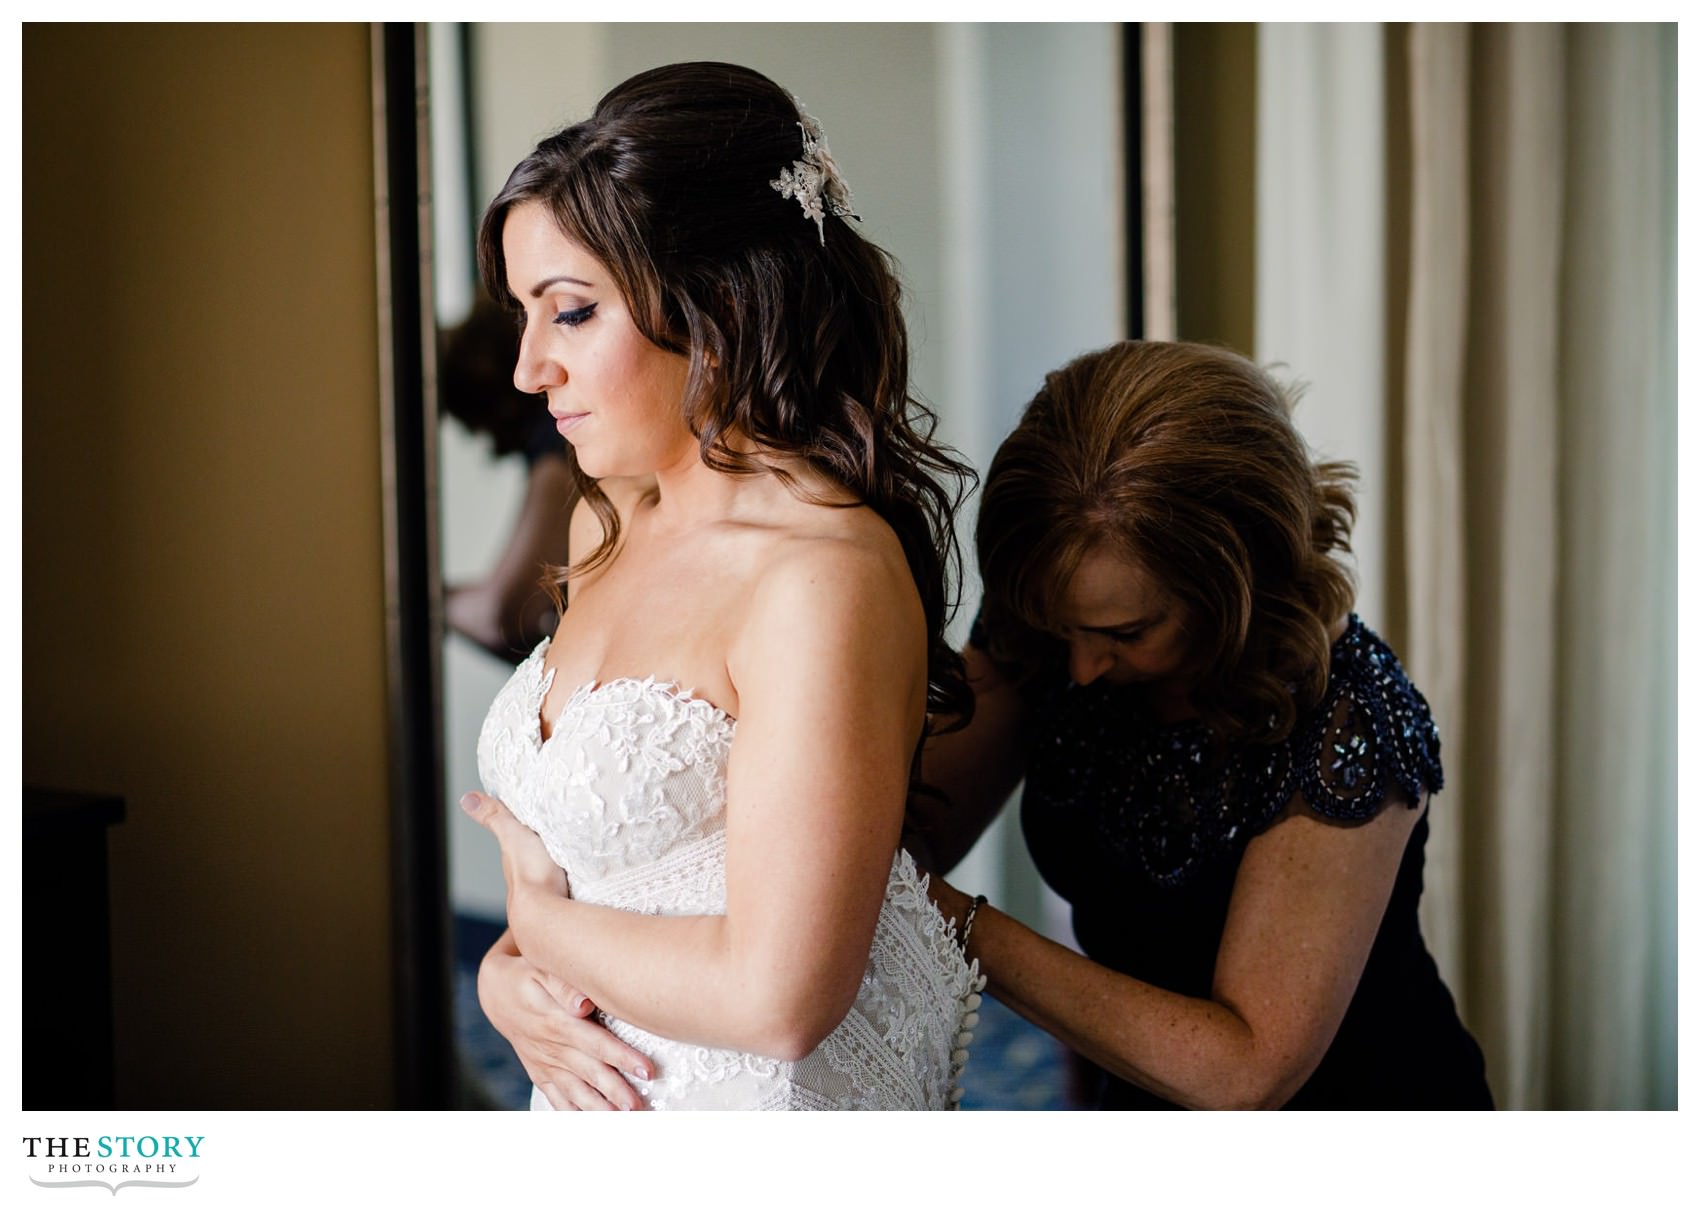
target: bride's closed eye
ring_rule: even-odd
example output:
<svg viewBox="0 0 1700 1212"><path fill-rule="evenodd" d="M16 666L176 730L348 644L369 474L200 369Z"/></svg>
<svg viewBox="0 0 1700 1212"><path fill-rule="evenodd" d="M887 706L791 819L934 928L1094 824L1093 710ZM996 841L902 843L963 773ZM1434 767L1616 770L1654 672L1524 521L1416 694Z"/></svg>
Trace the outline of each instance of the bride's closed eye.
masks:
<svg viewBox="0 0 1700 1212"><path fill-rule="evenodd" d="M554 323L570 327L576 327L589 320L596 309L597 304L593 302L584 306L559 312L554 318Z"/></svg>

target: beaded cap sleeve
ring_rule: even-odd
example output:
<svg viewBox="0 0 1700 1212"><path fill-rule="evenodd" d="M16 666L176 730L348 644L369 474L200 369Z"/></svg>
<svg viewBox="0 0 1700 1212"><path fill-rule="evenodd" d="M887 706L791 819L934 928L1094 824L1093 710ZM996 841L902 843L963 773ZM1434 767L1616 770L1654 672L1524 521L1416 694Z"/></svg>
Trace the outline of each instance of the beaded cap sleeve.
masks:
<svg viewBox="0 0 1700 1212"><path fill-rule="evenodd" d="M1142 719L1138 687L1078 686L1062 678L1036 680L1027 691L1034 724L1028 774L1029 794L1038 793L1050 812L1087 827L1104 848L1164 887L1185 884L1200 866L1256 836L1299 794L1317 815L1343 823L1369 820L1396 793L1412 807L1443 785L1439 738L1426 702L1387 645L1354 614L1331 650L1330 672L1323 698L1280 743L1221 748L1201 721L1159 726Z"/></svg>

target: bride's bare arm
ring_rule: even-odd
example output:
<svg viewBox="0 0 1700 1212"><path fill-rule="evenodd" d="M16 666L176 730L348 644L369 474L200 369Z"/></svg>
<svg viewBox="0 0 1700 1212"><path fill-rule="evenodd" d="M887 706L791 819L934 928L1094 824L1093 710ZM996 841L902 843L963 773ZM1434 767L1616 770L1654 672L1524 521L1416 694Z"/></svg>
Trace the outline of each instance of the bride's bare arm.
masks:
<svg viewBox="0 0 1700 1212"><path fill-rule="evenodd" d="M891 551L845 541L811 541L773 565L753 594L727 666L738 695L739 721L727 771L727 911L722 917L654 917L577 903L564 897L564 881L535 836L489 797L475 796L470 812L498 835L509 882L509 923L519 950L529 961L581 990L614 1016L666 1037L790 1059L806 1055L843 1019L860 985L901 825L909 765L925 703L924 620L906 568Z"/></svg>

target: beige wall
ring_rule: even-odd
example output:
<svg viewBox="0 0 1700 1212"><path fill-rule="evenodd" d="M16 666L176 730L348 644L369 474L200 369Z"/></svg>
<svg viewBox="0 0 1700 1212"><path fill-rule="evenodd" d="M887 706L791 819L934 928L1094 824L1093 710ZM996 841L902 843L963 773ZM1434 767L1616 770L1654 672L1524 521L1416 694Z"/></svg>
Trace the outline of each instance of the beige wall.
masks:
<svg viewBox="0 0 1700 1212"><path fill-rule="evenodd" d="M28 26L24 27L24 580L23 767L26 782L123 794L129 816L111 835L118 1101L122 1107L380 1107L392 1101L386 753L369 42L366 26Z"/></svg>

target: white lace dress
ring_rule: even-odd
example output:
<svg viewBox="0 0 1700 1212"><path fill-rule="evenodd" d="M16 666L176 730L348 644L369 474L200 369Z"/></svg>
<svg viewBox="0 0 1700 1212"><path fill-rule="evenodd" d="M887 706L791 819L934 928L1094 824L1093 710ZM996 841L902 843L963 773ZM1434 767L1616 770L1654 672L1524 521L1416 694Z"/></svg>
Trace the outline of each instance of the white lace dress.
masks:
<svg viewBox="0 0 1700 1212"><path fill-rule="evenodd" d="M671 915L721 914L725 911L726 768L737 722L717 707L663 682L625 678L575 690L543 742L539 714L553 674L544 670L545 639L521 665L495 699L481 731L477 754L484 788L538 834L566 873L574 899L643 913ZM656 1078L632 1083L654 1109L945 1109L954 1107L984 981L963 958L949 926L929 899L909 854L899 849L893 862L867 966L852 1010L809 1056L794 1062L668 1040L609 1016L602 1019L616 1035L655 1061ZM534 1089L532 1109L548 1109L547 1100Z"/></svg>

